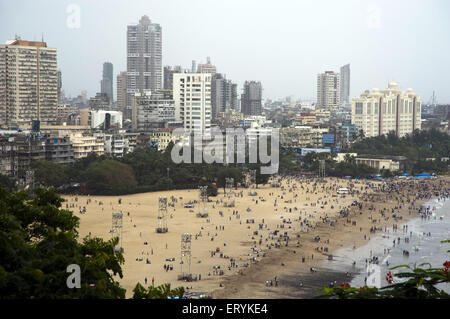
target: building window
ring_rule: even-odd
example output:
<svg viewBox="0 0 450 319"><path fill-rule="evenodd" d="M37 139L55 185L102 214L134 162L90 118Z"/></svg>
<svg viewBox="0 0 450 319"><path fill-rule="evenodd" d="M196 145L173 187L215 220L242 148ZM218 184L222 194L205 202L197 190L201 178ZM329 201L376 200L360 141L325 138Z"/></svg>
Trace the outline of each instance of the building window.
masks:
<svg viewBox="0 0 450 319"><path fill-rule="evenodd" d="M363 114L363 103L361 102L356 102L355 105L355 114Z"/></svg>

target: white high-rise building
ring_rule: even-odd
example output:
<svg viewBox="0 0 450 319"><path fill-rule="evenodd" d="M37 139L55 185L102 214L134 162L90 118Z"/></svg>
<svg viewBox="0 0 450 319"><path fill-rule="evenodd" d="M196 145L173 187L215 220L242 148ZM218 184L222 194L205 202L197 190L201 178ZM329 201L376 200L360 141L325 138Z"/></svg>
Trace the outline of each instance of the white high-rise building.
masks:
<svg viewBox="0 0 450 319"><path fill-rule="evenodd" d="M4 45L0 45L0 126L16 127L19 126L30 126L33 120L39 120L43 124L54 124L57 119L58 97L58 85L57 52L56 48L49 48L45 42L30 41L18 40L9 41Z"/></svg>
<svg viewBox="0 0 450 319"><path fill-rule="evenodd" d="M318 74L317 79L317 98L316 109L325 109L329 110L336 109L340 104L340 74L332 71L327 71L324 73Z"/></svg>
<svg viewBox="0 0 450 319"><path fill-rule="evenodd" d="M178 121L182 121L186 130L190 132L208 133L211 126L211 114L212 110L211 103L211 81L212 75L208 73L175 73L173 76L173 98L175 102L175 119Z"/></svg>
<svg viewBox="0 0 450 319"><path fill-rule="evenodd" d="M399 138L412 132L417 129L421 129L421 98L409 88L406 92L402 92L393 80L385 91L374 88L371 92L367 90L358 98L353 98L352 103L352 122L359 130L362 129L366 137L372 137L385 134L394 131Z"/></svg>

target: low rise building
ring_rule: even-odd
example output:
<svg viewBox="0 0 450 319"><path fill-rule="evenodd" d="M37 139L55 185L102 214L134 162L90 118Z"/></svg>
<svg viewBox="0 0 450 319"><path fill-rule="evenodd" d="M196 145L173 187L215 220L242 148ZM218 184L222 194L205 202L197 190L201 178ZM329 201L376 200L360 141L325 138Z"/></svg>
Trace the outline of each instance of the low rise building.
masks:
<svg viewBox="0 0 450 319"><path fill-rule="evenodd" d="M46 139L45 148L46 160L54 163L66 165L69 164L73 164L75 159L74 156L74 151L72 141L67 137L50 137Z"/></svg>
<svg viewBox="0 0 450 319"><path fill-rule="evenodd" d="M407 158L403 156L396 156L374 155L358 155L355 160L357 164L364 164L373 168L377 169L378 171L385 170L389 170L392 172L403 170Z"/></svg>
<svg viewBox="0 0 450 319"><path fill-rule="evenodd" d="M95 136L82 134L80 133L70 134L70 139L72 143L74 151L74 158L77 159L87 157L90 153L94 153L100 156L104 154L104 147L105 149L104 143Z"/></svg>
<svg viewBox="0 0 450 319"><path fill-rule="evenodd" d="M166 149L170 142L176 143L181 137L180 136L176 136L173 134L174 128L165 128L157 130L156 130L150 134L150 142L157 143L158 145L158 151L163 151Z"/></svg>
<svg viewBox="0 0 450 319"><path fill-rule="evenodd" d="M172 122L175 121L175 103L172 97L164 93L156 93L151 95L147 95L136 93L132 100L132 129L138 131L149 131L156 128L162 128L167 127L168 122Z"/></svg>

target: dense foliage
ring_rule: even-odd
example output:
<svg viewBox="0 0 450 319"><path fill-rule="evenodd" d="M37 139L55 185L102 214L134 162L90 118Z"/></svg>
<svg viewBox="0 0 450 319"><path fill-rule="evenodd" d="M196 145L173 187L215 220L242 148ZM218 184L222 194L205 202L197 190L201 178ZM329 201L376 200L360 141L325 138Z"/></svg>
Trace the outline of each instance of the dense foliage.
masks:
<svg viewBox="0 0 450 319"><path fill-rule="evenodd" d="M153 287L155 286L149 286L146 290L139 282L133 290L133 299L162 299L173 298L177 297L181 299L183 296L185 291L183 287L178 287L172 290L170 284L164 284L159 286Z"/></svg>
<svg viewBox="0 0 450 319"><path fill-rule="evenodd" d="M85 237L81 243L77 241L79 220L70 211L61 209L62 199L49 189L38 188L31 194L24 192L10 192L0 189L0 298L125 298L125 291L114 278L114 274L122 277L121 265L124 261L123 256L119 253L114 252L114 247L117 243L117 238L106 241L99 238ZM67 267L72 264L80 265L81 272L81 289L68 288L66 282L68 276Z"/></svg>
<svg viewBox="0 0 450 319"><path fill-rule="evenodd" d="M360 154L385 155L406 156L409 160L416 161L424 160L427 158L436 158L438 159L450 156L450 138L447 134L434 129L427 131L423 131L415 130L412 134L408 134L401 138L398 138L394 132L390 132L389 134L380 136L362 139L352 145L349 151Z"/></svg>
<svg viewBox="0 0 450 319"><path fill-rule="evenodd" d="M116 195L163 190L195 188L199 185L208 185L208 196L217 196L217 188L224 187L226 178L234 178L235 186L245 181L245 175L249 169L256 169L256 184L266 184L270 176L259 173L261 164L232 164L226 165L219 163L185 163L175 164L171 158L171 144L165 152L158 152L151 148L142 148L127 154L122 158L113 158L91 154L87 157L79 160L69 167L45 161L36 161L31 165L35 172L35 183L41 185L55 187L64 192L72 191L70 184L77 183L81 185L80 191L87 194L108 195Z"/></svg>

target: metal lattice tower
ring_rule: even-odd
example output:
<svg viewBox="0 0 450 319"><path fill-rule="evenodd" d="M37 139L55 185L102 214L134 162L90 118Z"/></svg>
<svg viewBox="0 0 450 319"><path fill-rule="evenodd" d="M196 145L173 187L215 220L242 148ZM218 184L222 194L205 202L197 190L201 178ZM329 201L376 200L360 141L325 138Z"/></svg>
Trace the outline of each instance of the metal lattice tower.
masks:
<svg viewBox="0 0 450 319"><path fill-rule="evenodd" d="M321 178L325 177L325 160L319 160L319 178Z"/></svg>
<svg viewBox="0 0 450 319"><path fill-rule="evenodd" d="M225 192L227 199L225 203L225 207L234 207L235 205L234 199L232 198L233 194L234 180L234 178L225 178L226 183Z"/></svg>
<svg viewBox="0 0 450 319"><path fill-rule="evenodd" d="M196 215L199 217L206 217L208 216L207 207L208 198L207 194L207 190L208 186L199 186L200 192L200 196L201 208L198 214Z"/></svg>
<svg viewBox="0 0 450 319"><path fill-rule="evenodd" d="M232 196L234 184L234 178L226 178L226 194L229 199Z"/></svg>
<svg viewBox="0 0 450 319"><path fill-rule="evenodd" d="M248 185L250 189L249 195L252 196L256 196L257 194L255 189L256 187L256 170L250 170L249 172L248 181Z"/></svg>
<svg viewBox="0 0 450 319"><path fill-rule="evenodd" d="M191 277L191 246L192 234L186 233L181 235L181 262L180 260L181 265L180 270L181 268L181 277L182 279ZM186 270L186 265L187 267L187 273ZM183 269L183 265L184 267L184 272Z"/></svg>
<svg viewBox="0 0 450 319"><path fill-rule="evenodd" d="M157 226L156 231L158 233L164 233L168 232L167 221L167 198L165 197L159 197L158 208Z"/></svg>
<svg viewBox="0 0 450 319"><path fill-rule="evenodd" d="M119 238L120 251L121 250L123 249L122 243L122 236L123 220L123 216L122 212L113 212L112 215L112 227L111 232L113 237L116 236Z"/></svg>

